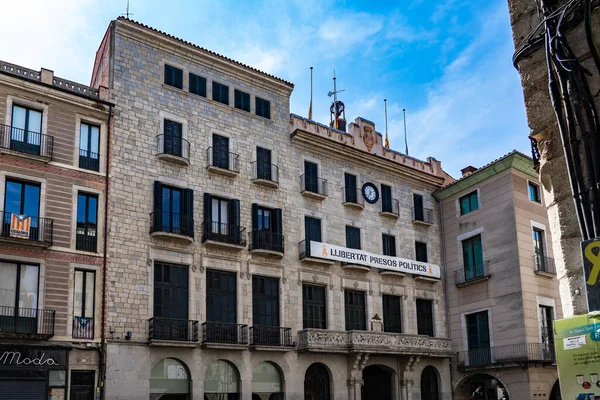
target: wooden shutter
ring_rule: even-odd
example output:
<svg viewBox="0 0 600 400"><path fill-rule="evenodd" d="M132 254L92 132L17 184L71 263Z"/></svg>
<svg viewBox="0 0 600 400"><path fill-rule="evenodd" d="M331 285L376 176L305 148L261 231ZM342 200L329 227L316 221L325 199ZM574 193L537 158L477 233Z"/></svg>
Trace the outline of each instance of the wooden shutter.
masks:
<svg viewBox="0 0 600 400"><path fill-rule="evenodd" d="M194 232L193 215L193 206L194 196L193 189L183 189L183 199L182 226L184 234L187 234L193 236Z"/></svg>
<svg viewBox="0 0 600 400"><path fill-rule="evenodd" d="M272 225L272 230L275 232L280 235L283 234L282 223L282 209L277 208L273 210L272 216L273 220Z"/></svg>
<svg viewBox="0 0 600 400"><path fill-rule="evenodd" d="M154 208L153 221L155 229L157 229L161 226L162 216L162 183L159 181L154 181Z"/></svg>
<svg viewBox="0 0 600 400"><path fill-rule="evenodd" d="M382 211L387 212L393 212L392 208L392 204L391 187L383 184L381 186L382 208Z"/></svg>
<svg viewBox="0 0 600 400"><path fill-rule="evenodd" d="M356 176L349 174L344 174L345 176L345 194L346 202L351 202L355 203L357 201L356 180Z"/></svg>
<svg viewBox="0 0 600 400"><path fill-rule="evenodd" d="M203 211L204 219L203 224L204 226L204 234L208 234L211 232L212 226L212 194L204 192L204 199Z"/></svg>

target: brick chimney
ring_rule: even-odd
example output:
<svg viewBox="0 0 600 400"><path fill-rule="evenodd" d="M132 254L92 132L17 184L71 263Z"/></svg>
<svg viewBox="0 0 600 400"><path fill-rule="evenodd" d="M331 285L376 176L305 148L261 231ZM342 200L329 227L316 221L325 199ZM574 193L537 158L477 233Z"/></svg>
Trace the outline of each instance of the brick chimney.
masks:
<svg viewBox="0 0 600 400"><path fill-rule="evenodd" d="M476 171L478 169L472 166L467 166L461 170L462 176L463 177L467 176L471 174Z"/></svg>

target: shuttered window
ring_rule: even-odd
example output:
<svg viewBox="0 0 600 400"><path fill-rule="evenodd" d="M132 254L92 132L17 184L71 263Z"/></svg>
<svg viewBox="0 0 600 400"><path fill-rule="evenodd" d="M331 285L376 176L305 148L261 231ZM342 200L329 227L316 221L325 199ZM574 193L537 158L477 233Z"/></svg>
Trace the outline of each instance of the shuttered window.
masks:
<svg viewBox="0 0 600 400"><path fill-rule="evenodd" d="M479 208L477 191L474 191L464 196L459 199L460 209L460 215L464 215L471 212L476 210Z"/></svg>
<svg viewBox="0 0 600 400"><path fill-rule="evenodd" d="M206 309L207 321L212 322L236 323L237 314L236 295L236 274L232 273L213 270L206 270L207 285L206 294Z"/></svg>
<svg viewBox="0 0 600 400"><path fill-rule="evenodd" d="M419 242L415 242L416 261L424 262L428 262L427 251L427 247L426 243Z"/></svg>
<svg viewBox="0 0 600 400"><path fill-rule="evenodd" d="M303 329L313 328L320 329L326 329L326 294L325 287L305 284L304 283L302 288L303 298Z"/></svg>
<svg viewBox="0 0 600 400"><path fill-rule="evenodd" d="M465 279L468 280L484 276L484 271L482 247L481 235L477 235L462 242L464 267Z"/></svg>
<svg viewBox="0 0 600 400"><path fill-rule="evenodd" d="M360 230L359 228L348 226L346 226L346 247L353 249L361 249L361 245Z"/></svg>
<svg viewBox="0 0 600 400"><path fill-rule="evenodd" d="M417 299L416 302L417 314L417 318L418 334L423 335L434 336L433 313L433 304L431 300Z"/></svg>
<svg viewBox="0 0 600 400"><path fill-rule="evenodd" d="M253 325L256 326L264 326L279 327L279 279L257 276L253 276L252 281Z"/></svg>
<svg viewBox="0 0 600 400"><path fill-rule="evenodd" d="M212 98L213 100L223 104L229 105L229 87L227 86L213 81L212 84Z"/></svg>
<svg viewBox="0 0 600 400"><path fill-rule="evenodd" d="M206 78L190 73L189 76L189 92L206 98Z"/></svg>
<svg viewBox="0 0 600 400"><path fill-rule="evenodd" d="M388 295L384 294L382 297L383 305L383 318L384 330L385 332L400 333L402 332L401 315L401 296Z"/></svg>
<svg viewBox="0 0 600 400"><path fill-rule="evenodd" d="M345 202L352 203L357 203L357 180L355 175L344 173L345 185Z"/></svg>
<svg viewBox="0 0 600 400"><path fill-rule="evenodd" d="M383 255L395 257L396 255L396 250L395 237L391 235L383 234L382 235L383 251Z"/></svg>
<svg viewBox="0 0 600 400"><path fill-rule="evenodd" d="M247 93L240 91L236 89L235 91L234 89L234 104L235 108L249 112L250 112L250 95Z"/></svg>
<svg viewBox="0 0 600 400"><path fill-rule="evenodd" d="M255 111L256 115L269 119L270 119L270 102L266 100L256 97L255 100L255 105L256 107Z"/></svg>
<svg viewBox="0 0 600 400"><path fill-rule="evenodd" d="M365 298L365 292L346 290L344 291L345 305L345 327L347 331L352 330L366 330Z"/></svg>
<svg viewBox="0 0 600 400"><path fill-rule="evenodd" d="M390 186L384 185L382 183L381 188L382 212L394 212L392 205L392 191Z"/></svg>
<svg viewBox="0 0 600 400"><path fill-rule="evenodd" d="M165 64L165 69L164 84L175 87L181 89L183 88L183 72L181 69Z"/></svg>

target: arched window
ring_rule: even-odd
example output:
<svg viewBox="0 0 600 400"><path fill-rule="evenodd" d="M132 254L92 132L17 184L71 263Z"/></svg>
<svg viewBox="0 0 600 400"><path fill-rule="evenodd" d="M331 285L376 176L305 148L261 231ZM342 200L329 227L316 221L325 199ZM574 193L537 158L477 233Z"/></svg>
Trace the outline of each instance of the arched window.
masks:
<svg viewBox="0 0 600 400"><path fill-rule="evenodd" d="M421 400L439 400L438 380L436 371L434 367L428 366L422 371L421 378Z"/></svg>
<svg viewBox="0 0 600 400"><path fill-rule="evenodd" d="M239 373L234 365L224 360L218 360L210 365L206 372L204 382L204 396L205 400L239 400Z"/></svg>
<svg viewBox="0 0 600 400"><path fill-rule="evenodd" d="M189 374L187 367L181 362L175 359L169 358L165 358L157 363L152 369L150 381L150 400L189 400L190 387Z"/></svg>
<svg viewBox="0 0 600 400"><path fill-rule="evenodd" d="M252 380L252 400L283 400L284 396L283 389L282 375L280 369L275 364L268 362L263 362L254 368Z"/></svg>
<svg viewBox="0 0 600 400"><path fill-rule="evenodd" d="M330 376L326 367L320 363L314 363L306 370L304 385L304 396L305 400L330 400Z"/></svg>

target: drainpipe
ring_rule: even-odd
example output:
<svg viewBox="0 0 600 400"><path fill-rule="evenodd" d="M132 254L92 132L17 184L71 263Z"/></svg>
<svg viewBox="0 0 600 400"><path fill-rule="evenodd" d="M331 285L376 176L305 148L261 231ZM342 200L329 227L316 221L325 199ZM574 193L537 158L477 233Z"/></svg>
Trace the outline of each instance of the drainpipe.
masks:
<svg viewBox="0 0 600 400"><path fill-rule="evenodd" d="M103 242L103 275L102 296L101 335L101 346L98 369L99 369L98 385L100 394L99 399L104 400L104 384L106 372L106 346L105 342L106 306L107 269L108 226L109 188L110 151L111 123L113 106L109 103L109 114L107 124L106 153L105 178L105 192Z"/></svg>
<svg viewBox="0 0 600 400"><path fill-rule="evenodd" d="M433 193L433 197L438 201L439 205L440 224L440 228L442 251L442 265L444 276L444 295L446 304L445 309L446 315L447 337L451 340L450 333L449 308L448 303L448 278L447 274L446 251L444 229L443 202L436 196L436 193ZM452 365L452 357L449 361L450 367L451 389L452 399L456 398L455 397L454 390L454 375Z"/></svg>

